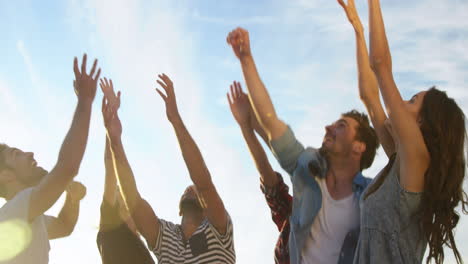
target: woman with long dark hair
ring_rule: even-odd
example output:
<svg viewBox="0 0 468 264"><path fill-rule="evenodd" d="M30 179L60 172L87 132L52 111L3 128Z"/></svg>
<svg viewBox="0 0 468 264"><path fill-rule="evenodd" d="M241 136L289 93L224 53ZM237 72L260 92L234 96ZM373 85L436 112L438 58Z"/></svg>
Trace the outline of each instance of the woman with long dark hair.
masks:
<svg viewBox="0 0 468 264"><path fill-rule="evenodd" d="M444 246L451 248L458 264L463 262L455 242L454 230L459 220L459 215L455 209L461 203L462 210L466 214L467 197L462 188L466 166L465 160L466 154L465 142L466 136L464 114L455 101L434 87L416 94L408 101L403 100L393 78L391 56L386 36L379 0L369 0L370 58L367 51L363 27L358 16L353 0L348 0L348 5L342 0L337 0L343 7L350 22L353 26L356 34L359 87L360 96L367 109L385 152L390 158L389 163L368 187L361 199L361 232L354 263L421 263L428 245L427 264L432 260L439 264L444 262ZM387 110L388 118L380 102L379 87Z"/></svg>

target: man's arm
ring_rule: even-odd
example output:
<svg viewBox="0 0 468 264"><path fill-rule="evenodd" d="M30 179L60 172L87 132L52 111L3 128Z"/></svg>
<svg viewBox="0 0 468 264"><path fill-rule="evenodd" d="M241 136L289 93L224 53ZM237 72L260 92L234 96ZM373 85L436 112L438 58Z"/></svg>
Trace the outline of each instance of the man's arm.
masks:
<svg viewBox="0 0 468 264"><path fill-rule="evenodd" d="M104 161L105 167L105 179L103 199L111 206L114 206L116 202L117 182L114 163L110 146L109 138L106 134ZM101 78L100 84L101 90L102 90L107 101L108 107L112 110L117 111L120 106L120 90L117 95L114 90L112 80L105 78Z"/></svg>
<svg viewBox="0 0 468 264"><path fill-rule="evenodd" d="M158 89L157 90L164 101L166 106L166 113L169 120L173 126L182 152L183 157L189 172L190 176L198 191L202 204L206 210L208 218L213 225L220 233L225 234L227 227L227 214L223 202L218 194L202 156L198 147L186 128L178 112L174 90L172 81L165 74L159 75L161 80L156 80L166 92L166 95Z"/></svg>
<svg viewBox="0 0 468 264"><path fill-rule="evenodd" d="M382 146L388 157L390 157L395 151L394 143L392 138L384 123L387 117L380 101L378 83L374 73L371 68L364 34L364 30L355 6L354 0L348 0L348 4L346 5L343 0L338 0L339 4L343 7L349 21L354 28L356 40L356 54L358 70L359 94L361 99L365 105Z"/></svg>
<svg viewBox="0 0 468 264"><path fill-rule="evenodd" d="M418 120L411 115L408 111L393 78L392 65L392 60L386 34L379 0L369 0L370 50L370 59L371 65L376 75L385 105L397 140L399 155L401 164L400 169L400 182L406 190L414 192L421 192L424 188L424 176L430 162L430 157L429 152L425 144L423 136L418 124Z"/></svg>
<svg viewBox="0 0 468 264"><path fill-rule="evenodd" d="M261 80L254 61L250 48L249 33L244 29L238 28L228 34L227 41L232 47L234 52L240 61L241 63L242 69L254 111L260 123L265 129L270 140L274 140L283 135L287 128L286 124L278 118L267 90L265 86Z"/></svg>
<svg viewBox="0 0 468 264"><path fill-rule="evenodd" d="M104 191L103 198L110 206L114 206L116 202L117 182L117 181L114 168L114 162L112 157L112 153L110 147L110 143L108 138L106 135L105 152L105 156L104 160L105 166L105 176Z"/></svg>
<svg viewBox="0 0 468 264"><path fill-rule="evenodd" d="M105 127L106 127L109 139L117 177L120 184L120 191L124 198L125 203L134 221L139 232L145 239L149 247L153 249L156 244L156 241L159 235L159 220L151 207L139 194L134 176L126 155L121 139L122 127L120 120L117 113L117 109L113 107L107 101L105 96L102 103L102 109Z"/></svg>
<svg viewBox="0 0 468 264"><path fill-rule="evenodd" d="M47 226L48 235L49 239L54 239L69 236L73 231L79 216L80 201L83 199L86 194L86 188L83 184L74 181L67 187L66 192L66 199L64 205L59 213L58 217L49 217L48 221Z"/></svg>
<svg viewBox="0 0 468 264"><path fill-rule="evenodd" d="M56 165L50 172L32 191L29 210L29 221L33 221L38 216L42 214L54 204L63 192L72 179L77 175L85 150L88 137L91 109L92 103L94 99L96 91L97 79L99 79L100 69L96 73L97 60L95 60L89 76L86 72L86 53L82 60L81 72L78 68L78 62L76 57L74 61L74 68L75 76L74 87L78 98L78 102L70 129L62 145Z"/></svg>
<svg viewBox="0 0 468 264"><path fill-rule="evenodd" d="M267 156L256 136L253 128L251 119L256 117L251 115L252 109L247 94L244 93L239 83L234 82L231 86L231 94L227 93L227 97L231 112L242 131L243 136L247 144L261 178L262 183L268 187L274 187L278 182L278 178L276 174L273 170L268 160Z"/></svg>

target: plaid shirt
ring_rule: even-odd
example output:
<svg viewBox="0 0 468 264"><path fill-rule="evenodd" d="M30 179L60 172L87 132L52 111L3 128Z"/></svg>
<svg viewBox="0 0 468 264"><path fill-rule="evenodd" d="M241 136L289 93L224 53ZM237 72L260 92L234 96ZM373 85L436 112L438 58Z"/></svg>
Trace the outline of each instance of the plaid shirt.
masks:
<svg viewBox="0 0 468 264"><path fill-rule="evenodd" d="M284 182L281 174L276 172L279 180L276 186L270 188L270 187L261 184L261 189L264 194L271 211L272 218L277 227L280 232L280 235L276 244L275 249L275 264L289 264L290 262L289 247L288 242L289 238L290 228L289 218L291 214L292 206L292 196L288 193L289 188Z"/></svg>

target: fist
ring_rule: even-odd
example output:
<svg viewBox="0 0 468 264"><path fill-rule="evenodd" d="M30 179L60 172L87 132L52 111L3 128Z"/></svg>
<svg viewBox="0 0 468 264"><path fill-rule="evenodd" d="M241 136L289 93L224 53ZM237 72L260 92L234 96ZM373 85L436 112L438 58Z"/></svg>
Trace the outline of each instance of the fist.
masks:
<svg viewBox="0 0 468 264"><path fill-rule="evenodd" d="M86 187L81 183L76 181L72 181L68 186L66 190L67 194L72 200L73 201L79 201L83 199L85 197L86 193Z"/></svg>
<svg viewBox="0 0 468 264"><path fill-rule="evenodd" d="M236 56L240 59L251 56L250 44L249 35L248 31L244 29L239 27L229 33L227 37L227 41L229 45L231 45L232 48Z"/></svg>

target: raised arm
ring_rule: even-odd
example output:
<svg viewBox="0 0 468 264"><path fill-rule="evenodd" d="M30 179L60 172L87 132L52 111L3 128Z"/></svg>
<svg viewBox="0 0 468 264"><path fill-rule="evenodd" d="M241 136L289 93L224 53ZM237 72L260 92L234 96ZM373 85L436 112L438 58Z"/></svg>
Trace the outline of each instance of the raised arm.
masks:
<svg viewBox="0 0 468 264"><path fill-rule="evenodd" d="M424 175L428 167L430 161L430 157L421 132L418 125L418 117L411 114L408 110L407 103L403 101L393 78L392 67L392 61L384 26L379 0L369 0L370 50L370 59L373 70L376 74L380 89L393 129L401 163L400 170L400 181L404 188L410 191L418 192L424 190ZM422 98L417 99L422 100Z"/></svg>
<svg viewBox="0 0 468 264"><path fill-rule="evenodd" d="M65 237L70 235L73 231L78 219L79 214L80 202L86 194L86 187L79 182L74 181L69 184L66 190L66 199L64 204L58 216L59 217L49 217L47 223L48 238L53 239Z"/></svg>
<svg viewBox="0 0 468 264"><path fill-rule="evenodd" d="M261 180L266 187L274 187L278 182L278 178L276 174L273 170L268 160L267 156L256 136L252 125L251 106L247 95L242 90L240 83L234 82L230 87L230 95L228 92L227 97L231 112L239 126L242 132L242 134L247 144L261 178Z"/></svg>
<svg viewBox="0 0 468 264"><path fill-rule="evenodd" d="M365 40L363 27L356 9L354 0L348 0L348 4L346 5L343 0L338 0L339 3L343 8L349 21L354 28L356 41L356 54L358 70L359 94L362 101L365 105L377 134L378 137L387 156L390 157L395 151L394 143L392 138L384 123L387 117L380 101L378 83L374 73L370 66L369 57Z"/></svg>
<svg viewBox="0 0 468 264"><path fill-rule="evenodd" d="M256 115L260 123L264 128L270 140L276 139L283 135L287 128L286 124L278 118L268 92L259 75L251 51L250 46L249 33L244 29L238 28L229 33L226 41L231 45L235 54L241 62L242 69L252 104Z"/></svg>
<svg viewBox="0 0 468 264"><path fill-rule="evenodd" d="M120 184L121 192L124 198L125 203L139 232L146 240L149 247L154 249L159 233L159 220L151 207L139 194L133 172L127 159L121 139L122 127L120 120L117 113L117 109L108 104L105 96L102 103L102 109L105 127L106 127L113 157L117 178Z"/></svg>
<svg viewBox="0 0 468 264"><path fill-rule="evenodd" d="M103 198L109 205L114 206L116 202L117 188L117 182L110 144L109 138L107 134L106 135L104 160L105 168L105 178L104 191ZM111 111L117 111L120 106L120 91L116 96L113 86L112 80L108 80L107 78L102 78L100 82L100 86L106 99L107 99L108 107L111 108Z"/></svg>
<svg viewBox="0 0 468 264"><path fill-rule="evenodd" d="M198 147L186 128L181 118L178 110L172 81L164 74L159 75L160 80L156 80L165 91L165 95L161 90L157 89L157 91L165 103L167 117L173 126L182 152L183 157L189 172L191 178L197 189L202 202L201 203L206 211L208 219L219 232L223 234L226 232L227 224L227 214L223 203L213 183L209 172L206 166L200 151Z"/></svg>
<svg viewBox="0 0 468 264"><path fill-rule="evenodd" d="M105 176L104 191L103 198L109 205L114 206L116 202L117 186L117 181L114 169L112 154L110 147L110 143L108 138L106 134L105 153L104 157L105 169Z"/></svg>
<svg viewBox="0 0 468 264"><path fill-rule="evenodd" d="M31 221L49 209L57 200L71 181L78 173L87 143L92 103L96 93L97 80L99 79L100 69L96 73L97 63L95 59L92 69L88 75L86 71L86 62L87 58L85 53L82 60L81 71L78 67L78 62L76 58L74 60L74 69L75 77L74 86L78 101L72 123L70 128L61 147L56 165L44 179L34 189L31 195L29 214L29 220Z"/></svg>

